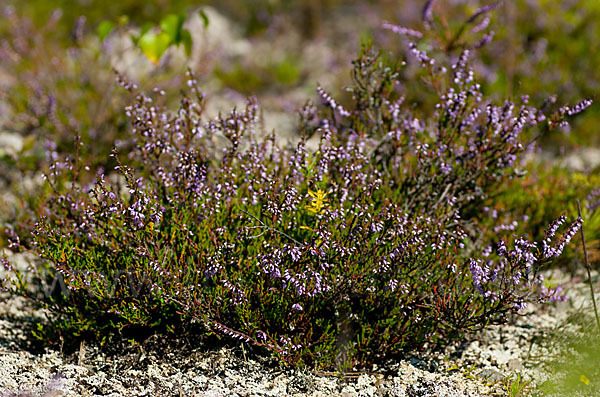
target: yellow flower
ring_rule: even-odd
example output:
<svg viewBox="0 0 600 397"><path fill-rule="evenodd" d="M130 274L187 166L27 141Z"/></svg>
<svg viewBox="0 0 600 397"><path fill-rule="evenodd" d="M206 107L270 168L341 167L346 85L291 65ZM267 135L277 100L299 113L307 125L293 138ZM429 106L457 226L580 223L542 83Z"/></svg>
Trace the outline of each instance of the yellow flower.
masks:
<svg viewBox="0 0 600 397"><path fill-rule="evenodd" d="M314 214L320 213L326 206L327 201L328 201L326 197L328 193L324 191L320 189L316 191L309 190L308 193L312 200L306 207L306 209Z"/></svg>
<svg viewBox="0 0 600 397"><path fill-rule="evenodd" d="M581 375L579 380L586 385L589 385L590 381L583 373L582 375Z"/></svg>

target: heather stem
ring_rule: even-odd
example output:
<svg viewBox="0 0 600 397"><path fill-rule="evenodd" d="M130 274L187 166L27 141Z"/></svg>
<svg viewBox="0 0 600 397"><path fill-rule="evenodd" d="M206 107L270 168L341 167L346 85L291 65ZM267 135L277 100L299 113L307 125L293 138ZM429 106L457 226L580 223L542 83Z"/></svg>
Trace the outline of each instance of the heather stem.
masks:
<svg viewBox="0 0 600 397"><path fill-rule="evenodd" d="M581 229L581 235L584 254L584 261L586 268L591 295L598 330L600 330L600 318L598 314L594 292L591 276L591 272L588 257L585 240L583 226ZM577 200L578 214L581 219L581 210L579 200Z"/></svg>

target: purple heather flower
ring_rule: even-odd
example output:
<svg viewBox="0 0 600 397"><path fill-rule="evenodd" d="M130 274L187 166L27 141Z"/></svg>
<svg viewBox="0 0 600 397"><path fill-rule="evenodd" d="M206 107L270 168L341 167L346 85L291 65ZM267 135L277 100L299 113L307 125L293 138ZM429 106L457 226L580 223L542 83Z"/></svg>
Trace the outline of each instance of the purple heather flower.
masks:
<svg viewBox="0 0 600 397"><path fill-rule="evenodd" d="M346 110L340 105L319 85L317 88L318 93L322 99L324 104L329 107L333 109L334 111L338 111L340 115L347 117L350 116L350 112Z"/></svg>
<svg viewBox="0 0 600 397"><path fill-rule="evenodd" d="M403 35L410 36L418 38L422 38L424 36L421 32L386 22L382 24L382 28L393 31L395 33Z"/></svg>
<svg viewBox="0 0 600 397"><path fill-rule="evenodd" d="M476 43L475 42L474 48L480 48L485 46L491 42L492 41L495 34L495 33L496 32L492 31L488 33L483 35L482 39Z"/></svg>
<svg viewBox="0 0 600 397"><path fill-rule="evenodd" d="M592 105L593 101L589 99L586 99L577 104L572 108L566 107L566 114L570 116L577 114L581 112L587 108Z"/></svg>
<svg viewBox="0 0 600 397"><path fill-rule="evenodd" d="M8 246L9 249L14 249L20 247L21 243L20 239L17 233L11 228L7 228L6 227L5 232L7 234Z"/></svg>
<svg viewBox="0 0 600 397"><path fill-rule="evenodd" d="M488 246L482 251L482 256L487 257L492 253L493 249L492 245Z"/></svg>
<svg viewBox="0 0 600 397"><path fill-rule="evenodd" d="M486 16L479 24L474 26L471 30L472 32L477 33L482 31L486 29L489 25L491 18L488 16Z"/></svg>
<svg viewBox="0 0 600 397"><path fill-rule="evenodd" d="M0 262L5 270L8 271L12 271L13 269L13 265L4 257L0 257Z"/></svg>
<svg viewBox="0 0 600 397"><path fill-rule="evenodd" d="M550 224L545 233L545 238L548 239L552 238L555 234L558 229L566 220L566 216L562 215L561 216Z"/></svg>
<svg viewBox="0 0 600 397"><path fill-rule="evenodd" d="M419 50L416 44L411 42L410 44L409 42L409 48L413 54L421 63L422 67L428 66L432 66L435 64L435 60L427 55L425 51Z"/></svg>
<svg viewBox="0 0 600 397"><path fill-rule="evenodd" d="M302 253L299 247L295 246L294 246L289 249L289 252L294 262L297 262L301 257Z"/></svg>
<svg viewBox="0 0 600 397"><path fill-rule="evenodd" d="M518 225L518 224L517 220L512 222L508 224L501 224L494 227L494 231L497 232L502 231L500 230L511 231L517 230L516 229Z"/></svg>
<svg viewBox="0 0 600 397"><path fill-rule="evenodd" d="M493 10L501 5L501 1L496 3L485 6L482 7L476 10L473 14L466 22L467 24L475 22L476 19L480 16Z"/></svg>
<svg viewBox="0 0 600 397"><path fill-rule="evenodd" d="M562 236L556 246L554 246L550 252L554 255L551 256L558 257L563 251L565 246L567 245L582 226L583 222L582 218L578 217L576 221L571 225L569 227Z"/></svg>
<svg viewBox="0 0 600 397"><path fill-rule="evenodd" d="M482 267L483 261L476 259L471 259L469 262L469 268L471 272L472 276L473 283L479 292L483 293L483 285L489 281L489 277L488 272L489 270L487 266Z"/></svg>
<svg viewBox="0 0 600 397"><path fill-rule="evenodd" d="M569 298L563 294L564 288L559 285L553 288L542 286L539 293L539 298L544 300L555 301L553 302L561 301L565 301Z"/></svg>
<svg viewBox="0 0 600 397"><path fill-rule="evenodd" d="M451 170L452 172L452 166L449 164L445 164L447 163L442 162L440 166L440 169L443 174L446 175L450 174Z"/></svg>
<svg viewBox="0 0 600 397"><path fill-rule="evenodd" d="M497 251L499 255L505 257L507 254L507 249L505 244L504 241L500 240L498 243Z"/></svg>
<svg viewBox="0 0 600 397"><path fill-rule="evenodd" d="M233 295L233 302L236 306L242 303L246 303L249 301L248 300L245 296L245 292L243 291L235 285L231 283L228 280L224 279L220 281Z"/></svg>
<svg viewBox="0 0 600 397"><path fill-rule="evenodd" d="M430 25L432 21L432 11L435 0L427 0L423 8L421 13L423 22L426 28L426 29L430 29Z"/></svg>

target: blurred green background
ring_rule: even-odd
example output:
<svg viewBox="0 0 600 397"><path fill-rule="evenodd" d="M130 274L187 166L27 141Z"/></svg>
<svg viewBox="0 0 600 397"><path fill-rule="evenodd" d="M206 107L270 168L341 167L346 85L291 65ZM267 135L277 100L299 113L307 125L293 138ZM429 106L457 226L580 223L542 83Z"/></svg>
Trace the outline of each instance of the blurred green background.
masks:
<svg viewBox="0 0 600 397"><path fill-rule="evenodd" d="M388 21L419 30L423 29L421 14L423 1L395 0L366 1L344 0L222 0L218 1L164 0L149 1L127 0L108 2L93 0L31 0L27 1L5 0L5 4L14 6L19 14L32 19L35 26L42 26L54 15L61 15L55 27L44 39L57 40L64 46L71 45L76 27L84 15L86 23L81 25L84 34L94 32L102 21L117 21L125 15L133 27L150 22L156 23L166 14L184 12L188 15L203 6L211 6L231 21L244 37L257 41L291 35L301 45L316 41L326 41L336 60L329 70L334 73L347 74L347 60L351 58L362 36L373 34L377 44L399 48L400 39L380 29L381 22ZM501 98L529 94L535 103L542 103L549 95L556 94L559 103L574 102L584 98L595 98L600 88L600 44L600 2L593 0L556 1L550 0L517 0L504 3L490 14L489 30L495 31L494 41L482 49L477 70L485 79L487 91ZM289 54L263 70L254 71L245 64L220 66L215 74L226 85L248 94L280 84L291 86L301 83L302 69L312 67L303 63L301 51L297 48L289 48ZM555 135L547 138L546 149L556 152L583 145L600 143L596 120L600 115L600 107L595 105L577 120L569 137ZM433 4L434 28L442 35L451 35L454 29L479 7L494 2L477 1L437 0Z"/></svg>

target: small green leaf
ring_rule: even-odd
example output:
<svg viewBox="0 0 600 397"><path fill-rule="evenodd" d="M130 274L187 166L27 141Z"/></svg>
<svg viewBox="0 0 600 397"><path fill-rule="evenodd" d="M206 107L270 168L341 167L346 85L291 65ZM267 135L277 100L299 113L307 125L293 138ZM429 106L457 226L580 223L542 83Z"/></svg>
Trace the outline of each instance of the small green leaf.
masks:
<svg viewBox="0 0 600 397"><path fill-rule="evenodd" d="M97 29L97 33L100 40L100 41L104 41L105 38L113 31L114 27L115 27L113 23L109 21L102 21L98 27Z"/></svg>
<svg viewBox="0 0 600 397"><path fill-rule="evenodd" d="M138 40L147 33L151 31L149 30L152 30L153 26L151 23L147 22L143 24L138 37Z"/></svg>
<svg viewBox="0 0 600 397"><path fill-rule="evenodd" d="M123 27L127 25L129 22L129 17L126 15L121 15L118 20L118 24Z"/></svg>
<svg viewBox="0 0 600 397"><path fill-rule="evenodd" d="M182 28L185 21L185 15L181 14L179 15L173 14L169 14L161 21L160 26L163 33L167 34L170 40L170 43L179 44L182 39Z"/></svg>
<svg viewBox="0 0 600 397"><path fill-rule="evenodd" d="M199 12L200 17L202 18L203 24L205 29L208 28L210 22L209 19L204 10L201 9Z"/></svg>
<svg viewBox="0 0 600 397"><path fill-rule="evenodd" d="M188 58L191 54L193 41L192 42L192 37L190 31L186 29L182 30L182 35L181 40L184 46L186 55Z"/></svg>
<svg viewBox="0 0 600 397"><path fill-rule="evenodd" d="M142 51L147 58L156 65L157 65L161 57L166 50L170 44L170 39L169 35L163 32L158 34L153 32L148 32L139 38L139 46Z"/></svg>
<svg viewBox="0 0 600 397"><path fill-rule="evenodd" d="M21 151L21 153L25 153L33 149L36 139L37 138L35 134L31 134L26 137L25 137L23 141L23 145Z"/></svg>
<svg viewBox="0 0 600 397"><path fill-rule="evenodd" d="M148 32L152 29L153 25L149 23L145 23L142 27L139 34L138 35L132 34L130 34L130 39L131 37L132 43L136 46L140 45L139 44L140 39Z"/></svg>

